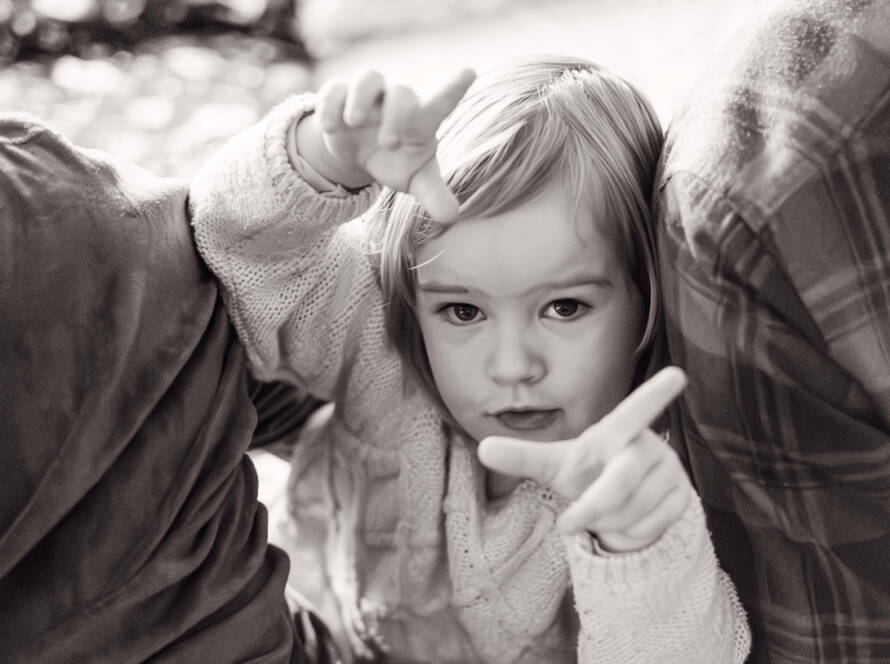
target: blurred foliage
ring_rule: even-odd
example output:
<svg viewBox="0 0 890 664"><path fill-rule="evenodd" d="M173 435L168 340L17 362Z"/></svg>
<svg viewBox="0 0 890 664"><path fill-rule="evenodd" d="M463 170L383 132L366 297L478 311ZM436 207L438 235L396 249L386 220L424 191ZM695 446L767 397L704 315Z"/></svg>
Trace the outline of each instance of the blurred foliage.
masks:
<svg viewBox="0 0 890 664"><path fill-rule="evenodd" d="M259 120L265 112L288 95L311 88L313 68L298 36L294 0L0 0L0 40L4 57L0 64L0 110L28 112L53 126L78 145L100 149L116 157L139 164L160 175L189 177L228 137Z"/></svg>
<svg viewBox="0 0 890 664"><path fill-rule="evenodd" d="M302 45L296 13L296 0L0 0L0 63L49 55L72 54L81 57L94 57L122 49L130 50L143 41L169 35L186 33L209 34L233 31L278 40L289 47L289 56L307 60L308 55Z"/></svg>

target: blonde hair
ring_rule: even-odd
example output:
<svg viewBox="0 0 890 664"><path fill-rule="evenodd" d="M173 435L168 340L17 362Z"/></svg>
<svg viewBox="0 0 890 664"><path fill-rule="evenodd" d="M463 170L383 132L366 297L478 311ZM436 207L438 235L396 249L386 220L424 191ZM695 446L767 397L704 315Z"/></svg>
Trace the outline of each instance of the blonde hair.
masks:
<svg viewBox="0 0 890 664"><path fill-rule="evenodd" d="M596 64L577 58L547 56L513 61L479 77L440 129L437 156L443 177L459 201L461 217L492 216L512 209L536 196L551 183L560 180L576 197L576 206L591 205L604 233L623 251L629 273L648 308L647 325L637 350L637 384L660 362L656 339L660 334L660 304L654 236L649 205L663 134L651 104L631 85ZM381 287L387 307L386 318L389 337L431 395L439 399L416 316L414 253L425 240L446 228L432 221L414 197L388 190L379 198L372 235L377 240Z"/></svg>

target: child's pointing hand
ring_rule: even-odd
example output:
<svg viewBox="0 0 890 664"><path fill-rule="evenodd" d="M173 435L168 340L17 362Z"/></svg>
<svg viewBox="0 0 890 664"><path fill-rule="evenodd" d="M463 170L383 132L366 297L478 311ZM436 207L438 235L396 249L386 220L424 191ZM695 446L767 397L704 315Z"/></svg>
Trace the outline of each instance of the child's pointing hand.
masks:
<svg viewBox="0 0 890 664"><path fill-rule="evenodd" d="M679 395L685 384L685 374L677 367L667 367L632 393L608 414L573 440L543 443L491 436L481 441L478 454L483 464L492 470L512 475L532 478L574 501L559 517L558 527L566 533L591 531L605 548L616 552L637 550L652 544L685 510L692 492L689 479L674 450L648 427L670 402Z"/></svg>
<svg viewBox="0 0 890 664"><path fill-rule="evenodd" d="M442 86L429 99L421 100L412 88L388 85L378 72L366 69L348 81L335 80L324 84L318 94L315 114L300 123L297 136L299 153L324 176L349 188L363 186L373 181L416 197L435 221L446 222L458 215L458 203L443 180L436 159L436 133L441 123L459 101L476 77L472 70L464 70Z"/></svg>

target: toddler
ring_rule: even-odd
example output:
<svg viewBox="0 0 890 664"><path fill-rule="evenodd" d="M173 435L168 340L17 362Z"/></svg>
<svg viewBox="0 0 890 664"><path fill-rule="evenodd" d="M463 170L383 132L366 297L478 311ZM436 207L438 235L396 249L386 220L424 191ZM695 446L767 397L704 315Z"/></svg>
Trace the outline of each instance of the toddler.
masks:
<svg viewBox="0 0 890 664"><path fill-rule="evenodd" d="M189 197L198 249L221 282L230 315L259 378L290 380L335 403L331 418L298 441L292 464L293 579L324 579L312 597L338 637L344 657L399 662L743 662L748 649L748 626L732 585L715 560L699 502L675 453L648 425L683 385L677 369L662 372L623 402L658 366L659 297L648 201L663 133L650 106L628 83L593 64L573 58L542 57L510 63L476 80L466 72L425 100L369 71L278 106L263 122L231 141L197 177ZM552 442L556 462L499 472L484 468L477 456L478 442L493 435ZM563 441L590 430L586 445ZM489 464L496 468L497 445L490 445Z"/></svg>

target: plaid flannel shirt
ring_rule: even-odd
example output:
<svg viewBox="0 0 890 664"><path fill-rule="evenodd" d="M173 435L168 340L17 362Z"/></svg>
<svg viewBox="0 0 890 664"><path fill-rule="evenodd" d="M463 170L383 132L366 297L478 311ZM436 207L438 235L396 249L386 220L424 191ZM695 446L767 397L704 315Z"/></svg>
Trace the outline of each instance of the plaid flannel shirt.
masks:
<svg viewBox="0 0 890 664"><path fill-rule="evenodd" d="M715 72L705 77L671 127L655 196L668 340L673 362L687 369L691 381L672 421L672 439L685 459L702 498L720 561L735 582L752 624L752 662L890 662L890 1L829 1L785 6L741 35Z"/></svg>

